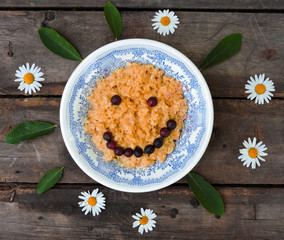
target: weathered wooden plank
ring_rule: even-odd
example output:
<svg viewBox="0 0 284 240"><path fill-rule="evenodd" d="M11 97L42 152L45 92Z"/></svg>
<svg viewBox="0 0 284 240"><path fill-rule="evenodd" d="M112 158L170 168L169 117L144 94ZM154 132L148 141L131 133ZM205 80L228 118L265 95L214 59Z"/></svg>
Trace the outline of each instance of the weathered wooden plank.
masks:
<svg viewBox="0 0 284 240"><path fill-rule="evenodd" d="M228 100L214 99L215 115L214 129L210 144L204 156L194 170L207 178L211 183L226 184L283 184L284 180L283 172L284 170L283 153L284 143L283 139L284 123L284 100L272 100L270 104L259 106L248 100ZM59 124L59 110L60 98L35 98L5 99L0 100L0 120L1 124L0 129L0 149L1 155L0 182L25 182L36 183L47 170L57 167L64 166L64 176L61 182L68 183L92 183L94 181L85 175L74 162L68 153L62 139L61 133L59 127L53 134L31 141L25 142L15 145L6 144L3 140L10 128L22 122L36 120L49 121L55 124ZM263 141L268 147L266 160L261 167L254 170L244 167L238 159L239 153L243 140L254 136ZM180 182L186 182L185 178Z"/></svg>
<svg viewBox="0 0 284 240"><path fill-rule="evenodd" d="M199 65L202 60L220 39L234 32L241 32L243 36L243 44L239 53L231 59L222 64L204 71L204 75L208 83L214 97L248 97L244 90L244 86L250 75L265 73L275 82L276 88L275 97L284 97L284 87L282 67L284 63L284 42L279 40L284 38L284 14L245 13L195 12L185 12L181 11L177 13L181 23L174 35L164 37L159 35L152 29L151 20L155 11L130 12L122 12L124 25L122 39L133 38L145 38L157 40L168 44L178 49ZM15 72L18 67L26 62L34 62L41 67L45 74L46 80L40 94L61 95L68 78L78 63L63 59L50 52L42 45L37 33L37 29L42 26L48 26L54 28L69 40L80 52L83 58L96 49L114 40L112 35L105 21L102 11L0 11L0 18L1 25L0 32L1 40L0 44L1 68L0 95L13 95L24 94L17 89L18 84L13 81Z"/></svg>
<svg viewBox="0 0 284 240"><path fill-rule="evenodd" d="M18 187L12 190L0 190L0 239L6 239L116 239L201 239L283 239L283 230L284 188L218 188L225 202L226 214L218 218L206 212L198 203L186 186L169 187L163 190L142 194L133 194L119 192L96 185L88 186L76 186L69 188L56 187L41 195L36 194L35 188L26 188ZM98 216L84 215L78 205L78 196L82 190L90 190L99 187L106 197L106 209ZM140 235L137 230L132 228L133 220L131 216L140 211L140 207L153 209L156 214L157 227L148 234ZM11 195L14 190L16 191L14 199L10 203Z"/></svg>
<svg viewBox="0 0 284 240"><path fill-rule="evenodd" d="M272 10L270 9L280 10L284 9L284 5L283 1L275 0L240 0L242 1L226 0L211 1L209 0L193 0L189 1L177 0L146 0L115 0L111 1L118 7L125 8L133 8L138 9L143 8L143 9L147 8L154 9L152 8L163 9L169 8L178 9L244 9L261 10L265 9ZM38 0L27 1L23 0L2 0L0 3L0 7L19 8L74 8L78 9L83 8L103 8L106 2L105 0L95 0L97 1L89 0L60 0L62 1L51 0L47 1L43 0L38 1Z"/></svg>

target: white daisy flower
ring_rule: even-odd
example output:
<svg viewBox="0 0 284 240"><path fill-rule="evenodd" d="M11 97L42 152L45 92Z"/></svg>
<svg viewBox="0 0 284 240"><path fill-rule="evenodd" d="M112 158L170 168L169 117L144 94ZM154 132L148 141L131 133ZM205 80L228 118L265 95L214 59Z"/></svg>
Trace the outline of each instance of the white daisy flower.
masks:
<svg viewBox="0 0 284 240"><path fill-rule="evenodd" d="M98 194L99 189L94 189L91 195L89 191L87 192L82 192L80 193L84 196L80 196L78 197L84 201L78 203L80 207L83 207L82 211L85 211L85 215L86 215L90 212L92 212L93 216L99 215L99 214L101 211L101 209L105 209L105 198L103 194L104 193L99 192Z"/></svg>
<svg viewBox="0 0 284 240"><path fill-rule="evenodd" d="M146 208L145 212L143 208L141 208L141 214L139 213L135 213L137 214L132 216L136 221L133 222L133 228L139 226L138 232L141 234L143 234L144 230L147 234L149 232L147 231L152 231L155 226L156 228L156 221L154 220L152 220L158 216L154 213L153 214L153 210L147 209Z"/></svg>
<svg viewBox="0 0 284 240"><path fill-rule="evenodd" d="M260 167L260 163L259 160L264 161L266 160L262 157L269 155L263 151L265 151L267 150L266 145L261 143L263 142L261 141L256 144L256 138L254 137L252 142L250 138L248 138L248 141L244 141L243 144L245 148L239 150L239 152L243 155L241 155L237 158L240 159L243 163L244 166L249 167L251 164L252 169L256 169L256 163L258 167Z"/></svg>
<svg viewBox="0 0 284 240"><path fill-rule="evenodd" d="M152 24L154 30L158 29L158 33L164 36L169 34L170 31L173 34L175 32L175 28L177 28L177 24L179 24L180 23L178 18L172 10L170 13L169 9L167 10L162 10L164 11L158 10L160 11L156 12L154 17L151 21L156 22Z"/></svg>
<svg viewBox="0 0 284 240"><path fill-rule="evenodd" d="M22 91L25 90L25 94L32 94L32 90L35 94L37 89L37 91L40 91L40 87L42 87L42 84L38 82L46 80L42 77L45 74L40 71L42 69L39 67L35 66L34 62L30 68L29 62L28 64L27 62L25 67L25 65L20 66L18 71L17 69L16 72L15 76L19 78L15 79L16 82L20 82L20 84L18 88L19 89Z"/></svg>
<svg viewBox="0 0 284 240"><path fill-rule="evenodd" d="M274 84L274 82L268 78L265 79L265 74L260 74L259 76L255 75L255 78L251 77L250 76L250 80L246 81L249 83L245 85L245 89L248 89L244 92L250 94L247 98L251 100L255 99L255 103L261 104L265 104L264 103L265 100L268 104L270 99L271 101L271 96L273 96L272 91L275 91Z"/></svg>

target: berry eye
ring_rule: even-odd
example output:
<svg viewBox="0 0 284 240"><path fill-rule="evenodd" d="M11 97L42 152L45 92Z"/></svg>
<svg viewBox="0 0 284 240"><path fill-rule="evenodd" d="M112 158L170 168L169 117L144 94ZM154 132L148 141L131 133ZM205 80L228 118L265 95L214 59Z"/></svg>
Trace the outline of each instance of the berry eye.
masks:
<svg viewBox="0 0 284 240"><path fill-rule="evenodd" d="M112 106L113 105L119 105L121 102L121 97L118 95L114 95L111 99Z"/></svg>
<svg viewBox="0 0 284 240"><path fill-rule="evenodd" d="M147 101L148 106L151 107L155 107L157 105L158 101L156 97L150 97Z"/></svg>

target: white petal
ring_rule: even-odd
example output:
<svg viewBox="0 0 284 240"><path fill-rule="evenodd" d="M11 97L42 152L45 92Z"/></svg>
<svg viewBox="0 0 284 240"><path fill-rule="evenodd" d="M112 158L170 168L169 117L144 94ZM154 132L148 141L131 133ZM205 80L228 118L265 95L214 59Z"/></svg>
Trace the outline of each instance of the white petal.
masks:
<svg viewBox="0 0 284 240"><path fill-rule="evenodd" d="M91 197L90 196L90 194L86 192L81 192L81 194L87 198Z"/></svg>
<svg viewBox="0 0 284 240"><path fill-rule="evenodd" d="M18 78L13 81L17 82L23 81L23 78Z"/></svg>
<svg viewBox="0 0 284 240"><path fill-rule="evenodd" d="M84 201L82 201L78 203L80 207L86 207L84 206L88 205L88 203Z"/></svg>
<svg viewBox="0 0 284 240"><path fill-rule="evenodd" d="M151 220L157 217L158 216L154 213L151 213L148 217L150 218L148 219L152 219Z"/></svg>
<svg viewBox="0 0 284 240"><path fill-rule="evenodd" d="M141 219L135 215L132 215L132 216L134 219L139 221Z"/></svg>
<svg viewBox="0 0 284 240"><path fill-rule="evenodd" d="M30 69L30 72L33 73L35 68L35 64L33 63Z"/></svg>
<svg viewBox="0 0 284 240"><path fill-rule="evenodd" d="M26 66L27 72L30 72L30 67L29 63L26 63Z"/></svg>
<svg viewBox="0 0 284 240"><path fill-rule="evenodd" d="M169 11L168 17L171 19L174 15L175 14L172 10L170 13Z"/></svg>
<svg viewBox="0 0 284 240"><path fill-rule="evenodd" d="M35 78L36 79L37 79L43 76L45 74L41 72L37 73L34 74Z"/></svg>
<svg viewBox="0 0 284 240"><path fill-rule="evenodd" d="M254 169L256 168L256 164L254 160L252 163L252 167L251 165L252 169Z"/></svg>
<svg viewBox="0 0 284 240"><path fill-rule="evenodd" d="M98 188L94 190L93 191L91 195L95 197L96 197L97 192L98 194L99 189Z"/></svg>
<svg viewBox="0 0 284 240"><path fill-rule="evenodd" d="M24 82L21 82L18 88L19 89L22 91L25 89L26 85Z"/></svg>
<svg viewBox="0 0 284 240"><path fill-rule="evenodd" d="M143 234L144 229L143 225L140 225L138 229L138 232L141 234Z"/></svg>
<svg viewBox="0 0 284 240"><path fill-rule="evenodd" d="M134 223L133 221L133 228L134 228L140 225L140 222L139 221L135 221Z"/></svg>
<svg viewBox="0 0 284 240"><path fill-rule="evenodd" d="M169 27L170 32L173 34L175 31L176 30L172 27Z"/></svg>
<svg viewBox="0 0 284 240"><path fill-rule="evenodd" d="M36 91L34 85L31 85L30 87L33 92L36 93Z"/></svg>
<svg viewBox="0 0 284 240"><path fill-rule="evenodd" d="M87 209L86 210L84 213L86 215L92 210L89 208Z"/></svg>
<svg viewBox="0 0 284 240"><path fill-rule="evenodd" d="M27 72L27 71L24 65L23 65L19 67L20 70L23 75L24 76Z"/></svg>
<svg viewBox="0 0 284 240"><path fill-rule="evenodd" d="M29 89L28 85L26 85L25 88L25 94L27 94Z"/></svg>
<svg viewBox="0 0 284 240"><path fill-rule="evenodd" d="M258 156L258 159L262 161L265 161L265 159L260 156Z"/></svg>
<svg viewBox="0 0 284 240"><path fill-rule="evenodd" d="M148 227L149 226L145 225L144 229L147 234L148 232Z"/></svg>
<svg viewBox="0 0 284 240"><path fill-rule="evenodd" d="M42 87L42 84L36 81L33 83L33 84L39 87Z"/></svg>
<svg viewBox="0 0 284 240"><path fill-rule="evenodd" d="M255 161L258 167L260 167L260 163L258 159L256 157Z"/></svg>
<svg viewBox="0 0 284 240"><path fill-rule="evenodd" d="M21 71L17 70L16 69L16 73L15 76L21 78L23 78L24 75Z"/></svg>
<svg viewBox="0 0 284 240"><path fill-rule="evenodd" d="M95 216L100 214L98 213L96 208L94 207L92 207L92 215Z"/></svg>

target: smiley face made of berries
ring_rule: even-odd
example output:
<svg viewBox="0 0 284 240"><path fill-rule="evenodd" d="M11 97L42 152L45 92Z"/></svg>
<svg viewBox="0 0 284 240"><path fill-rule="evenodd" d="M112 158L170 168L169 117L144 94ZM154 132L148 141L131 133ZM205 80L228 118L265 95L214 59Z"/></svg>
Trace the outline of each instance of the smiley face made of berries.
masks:
<svg viewBox="0 0 284 240"><path fill-rule="evenodd" d="M85 128L92 137L92 141L104 154L103 158L107 161L115 160L126 167L146 167L155 163L156 159L162 162L166 159L167 154L171 153L175 147L175 140L177 140L184 125L184 120L187 116L187 101L183 96L182 84L174 78L164 74L164 71L149 64L127 63L126 67L120 68L111 73L106 77L98 80L97 85L89 98L91 109L86 120Z"/></svg>

